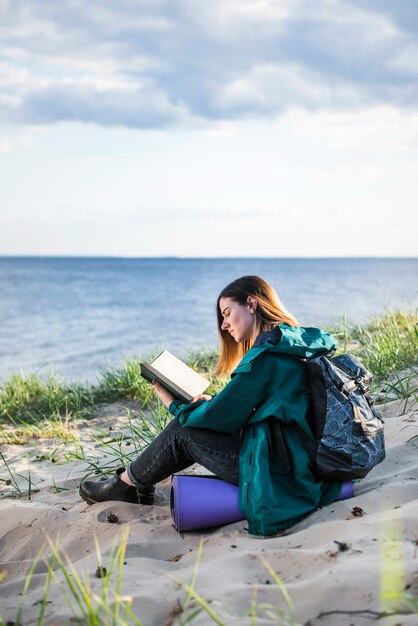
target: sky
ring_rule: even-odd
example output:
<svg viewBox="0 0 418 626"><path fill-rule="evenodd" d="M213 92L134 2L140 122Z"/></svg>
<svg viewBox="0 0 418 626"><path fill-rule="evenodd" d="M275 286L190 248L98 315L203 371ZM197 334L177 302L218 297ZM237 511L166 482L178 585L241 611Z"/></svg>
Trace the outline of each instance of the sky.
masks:
<svg viewBox="0 0 418 626"><path fill-rule="evenodd" d="M100 0L0 0L0 255L258 257L418 256L418 4L417 0Z"/></svg>

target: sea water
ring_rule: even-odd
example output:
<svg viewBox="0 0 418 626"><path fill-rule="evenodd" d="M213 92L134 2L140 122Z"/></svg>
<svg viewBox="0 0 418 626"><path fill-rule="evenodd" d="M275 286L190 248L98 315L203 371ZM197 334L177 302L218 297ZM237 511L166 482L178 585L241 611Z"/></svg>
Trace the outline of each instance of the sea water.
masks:
<svg viewBox="0 0 418 626"><path fill-rule="evenodd" d="M14 372L47 374L52 370L70 381L95 381L101 368L121 366L125 358L146 358L166 348L183 359L192 351L218 348L215 305L218 294L224 286L236 278L249 274L259 275L273 285L285 305L297 318L300 324L327 326L340 323L345 316L349 324L364 324L389 309L415 310L418 306L418 259L367 259L359 258L317 259L279 259L222 258L214 259L142 258L133 259L109 258L2 257L0 263L0 381L4 381Z"/></svg>

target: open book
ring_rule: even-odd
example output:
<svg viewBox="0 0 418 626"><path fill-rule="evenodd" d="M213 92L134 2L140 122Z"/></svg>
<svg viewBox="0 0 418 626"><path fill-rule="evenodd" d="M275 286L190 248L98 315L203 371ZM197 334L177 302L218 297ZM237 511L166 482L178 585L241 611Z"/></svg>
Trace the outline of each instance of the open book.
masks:
<svg viewBox="0 0 418 626"><path fill-rule="evenodd" d="M140 364L141 370L141 375L150 382L155 380L176 397L184 402L190 402L192 398L203 393L210 384L210 382L168 351L164 350L152 363L144 362Z"/></svg>

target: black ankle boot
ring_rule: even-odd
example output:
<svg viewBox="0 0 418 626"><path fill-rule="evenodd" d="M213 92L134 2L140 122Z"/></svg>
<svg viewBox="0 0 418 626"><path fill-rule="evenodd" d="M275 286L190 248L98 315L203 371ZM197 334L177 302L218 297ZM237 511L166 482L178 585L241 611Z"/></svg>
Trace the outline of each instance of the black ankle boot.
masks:
<svg viewBox="0 0 418 626"><path fill-rule="evenodd" d="M79 491L81 497L89 504L112 500L134 503L139 504L139 497L136 487L129 485L120 479L119 477L125 470L124 466L116 470L115 474L111 478L97 481L87 480L80 484Z"/></svg>
<svg viewBox="0 0 418 626"><path fill-rule="evenodd" d="M152 505L154 504L155 494L155 486L149 486L145 487L137 488L137 492L139 499L140 503L144 505Z"/></svg>

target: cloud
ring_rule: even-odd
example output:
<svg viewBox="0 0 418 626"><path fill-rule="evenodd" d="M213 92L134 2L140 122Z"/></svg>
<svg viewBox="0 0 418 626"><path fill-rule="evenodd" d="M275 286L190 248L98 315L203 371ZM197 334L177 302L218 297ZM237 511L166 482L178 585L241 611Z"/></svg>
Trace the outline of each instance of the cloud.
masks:
<svg viewBox="0 0 418 626"><path fill-rule="evenodd" d="M144 0L140 2L100 0L91 3L45 0L24 0L18 3L0 0L2 52L0 63L0 120L22 124L51 124L61 121L78 121L108 126L151 128L197 124L210 120L232 121L248 117L269 117L285 113L296 106L309 110L350 109L376 104L415 107L418 100L416 35L410 30L410 22L417 18L418 6L408 1L398 15L387 1L325 0L319 4L306 0Z"/></svg>
<svg viewBox="0 0 418 626"><path fill-rule="evenodd" d="M310 145L315 145L341 153L350 151L358 157L359 151L375 153L376 149L381 153L392 155L396 152L407 152L415 155L416 145L418 141L418 111L412 111L405 114L394 107L386 106L362 108L353 117L349 112L339 111L319 111L311 113L301 109L290 110L281 119L281 124L293 136L297 138L308 139Z"/></svg>
<svg viewBox="0 0 418 626"><path fill-rule="evenodd" d="M418 77L418 44L414 43L403 48L395 54L393 59L389 62L389 66L398 72L402 74Z"/></svg>
<svg viewBox="0 0 418 626"><path fill-rule="evenodd" d="M116 125L137 128L160 128L186 117L187 113L183 106L170 103L164 93L159 93L153 90L143 90L129 86L124 88L119 85L112 87L97 86L89 80L87 83L54 85L42 90L35 90L28 95L22 104L19 114L21 120L33 124L41 124L53 122L77 120L88 123L94 123L106 126L112 126Z"/></svg>
<svg viewBox="0 0 418 626"><path fill-rule="evenodd" d="M308 70L297 64L268 64L254 67L246 74L234 78L230 83L223 85L215 96L220 111L231 113L255 113L267 115L276 115L299 105L308 110L313 110L337 107L350 108L356 105L360 106L369 97L364 88L342 81L335 81L333 85L329 84L318 74Z"/></svg>
<svg viewBox="0 0 418 626"><path fill-rule="evenodd" d="M10 152L11 148L11 147L10 143L6 140L0 139L0 153L6 153Z"/></svg>
<svg viewBox="0 0 418 626"><path fill-rule="evenodd" d="M222 42L235 41L243 36L258 37L260 33L265 36L281 34L286 30L288 21L295 9L304 3L299 0L255 0L212 0L208 2L193 2L189 0L185 0L178 3L183 19L187 20L188 24L199 32L206 38Z"/></svg>
<svg viewBox="0 0 418 626"><path fill-rule="evenodd" d="M417 9L416 0L402 0L402 2L393 2L393 0L367 0L367 3L363 0L350 0L350 5L358 7L362 9L366 6L369 11L386 17L402 31L411 32L416 37L417 23Z"/></svg>

